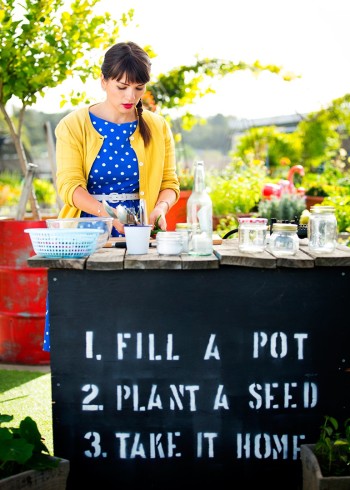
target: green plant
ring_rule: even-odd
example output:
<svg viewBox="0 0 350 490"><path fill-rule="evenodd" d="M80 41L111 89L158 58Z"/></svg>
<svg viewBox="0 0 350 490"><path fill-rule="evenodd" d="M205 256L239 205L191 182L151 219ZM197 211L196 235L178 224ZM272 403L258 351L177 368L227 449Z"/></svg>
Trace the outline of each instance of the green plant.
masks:
<svg viewBox="0 0 350 490"><path fill-rule="evenodd" d="M238 218L233 216L228 216L220 219L217 227L215 231L218 233L220 237L224 237L227 233L236 229L238 229L239 221L238 223ZM233 234L229 237L232 238L237 237L237 235Z"/></svg>
<svg viewBox="0 0 350 490"><path fill-rule="evenodd" d="M346 232L350 232L350 195L345 195L343 196L334 196L326 197L321 205L334 206L335 210L335 214L337 219L337 224L339 233Z"/></svg>
<svg viewBox="0 0 350 490"><path fill-rule="evenodd" d="M295 217L299 219L304 209L306 209L305 199L300 196L292 194L283 194L280 199L274 196L269 200L264 199L259 202L258 209L258 213L260 217L267 218L270 222L271 218L275 218L280 221L291 221L295 219Z"/></svg>
<svg viewBox="0 0 350 490"><path fill-rule="evenodd" d="M315 455L317 456L323 476L350 476L350 418L346 419L343 425L343 431L340 430L338 420L330 416L325 416L324 422L321 427L320 437L315 446Z"/></svg>
<svg viewBox="0 0 350 490"><path fill-rule="evenodd" d="M192 190L193 186L194 177L193 173L190 169L179 164L178 166L177 173L180 185L180 190Z"/></svg>
<svg viewBox="0 0 350 490"><path fill-rule="evenodd" d="M7 205L15 205L19 203L23 182L23 177L17 172L4 171L0 173L0 206ZM33 181L33 186L36 197L39 203L49 206L55 205L56 199L56 192L52 182L46 179L34 178Z"/></svg>
<svg viewBox="0 0 350 490"><path fill-rule="evenodd" d="M266 174L266 168L263 162L259 160L254 160L247 165L242 159L236 158L225 167L223 172L219 174L213 173L209 176L209 193L213 203L213 214L217 216L223 216L234 215L238 213L249 213L256 207L261 198L263 182Z"/></svg>
<svg viewBox="0 0 350 490"><path fill-rule="evenodd" d="M32 418L28 416L21 420L18 427L3 427L2 424L7 424L13 420L13 416L10 415L0 414L0 479L20 473L29 470L43 470L57 467L59 463L59 459L52 457L44 443L36 423Z"/></svg>
<svg viewBox="0 0 350 490"><path fill-rule="evenodd" d="M157 233L162 231L162 230L159 225L159 220L161 217L161 215L159 215L156 220L154 224L154 226L152 230L151 231L151 236L152 238L156 238Z"/></svg>

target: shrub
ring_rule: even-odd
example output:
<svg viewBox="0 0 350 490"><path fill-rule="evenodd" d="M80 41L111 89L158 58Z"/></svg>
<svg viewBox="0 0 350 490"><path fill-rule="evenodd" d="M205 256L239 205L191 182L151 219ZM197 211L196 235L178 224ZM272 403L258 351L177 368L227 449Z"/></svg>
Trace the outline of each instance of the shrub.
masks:
<svg viewBox="0 0 350 490"><path fill-rule="evenodd" d="M221 174L213 173L209 176L209 193L213 203L213 214L217 216L223 216L234 215L238 213L249 213L256 207L261 198L264 179L266 175L266 168L263 162L259 161L254 161L250 164L246 164L240 159L235 159L227 165Z"/></svg>
<svg viewBox="0 0 350 490"><path fill-rule="evenodd" d="M261 200L258 207L258 213L260 217L266 218L270 221L272 217L280 221L291 221L295 219L299 220L302 212L306 209L305 198L294 194L283 194L280 199L274 196L269 200Z"/></svg>

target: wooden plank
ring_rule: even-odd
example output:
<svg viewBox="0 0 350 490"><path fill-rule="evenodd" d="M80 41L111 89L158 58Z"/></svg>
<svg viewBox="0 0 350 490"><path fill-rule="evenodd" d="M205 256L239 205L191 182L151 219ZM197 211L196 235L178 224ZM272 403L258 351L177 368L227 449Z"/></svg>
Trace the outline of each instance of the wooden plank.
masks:
<svg viewBox="0 0 350 490"><path fill-rule="evenodd" d="M186 254L181 255L182 264L182 268L185 270L213 269L219 269L220 264L215 252L209 256L193 256Z"/></svg>
<svg viewBox="0 0 350 490"><path fill-rule="evenodd" d="M293 256L279 257L271 252L268 252L275 257L277 261L277 267L300 268L313 268L315 265L314 259L302 250L298 250L296 254Z"/></svg>
<svg viewBox="0 0 350 490"><path fill-rule="evenodd" d="M129 255L126 253L124 264L124 269L142 269L147 270L156 269L154 270L163 269L182 269L181 256L164 256L159 255L154 247L150 247L148 254L142 255Z"/></svg>
<svg viewBox="0 0 350 490"><path fill-rule="evenodd" d="M89 257L86 263L86 268L90 270L123 270L124 266L125 249L113 248L108 249L104 248L101 248Z"/></svg>
<svg viewBox="0 0 350 490"><path fill-rule="evenodd" d="M56 269L73 269L80 270L85 269L85 265L88 258L77 259L49 258L40 257L36 255L35 256L28 258L27 262L30 267L42 267Z"/></svg>
<svg viewBox="0 0 350 490"><path fill-rule="evenodd" d="M276 258L267 252L265 251L258 253L243 253L238 250L238 239L224 239L222 245L214 246L214 252L220 262L220 265L241 266L247 267L270 268L268 269L276 268L277 264Z"/></svg>
<svg viewBox="0 0 350 490"><path fill-rule="evenodd" d="M350 248L340 244L338 244L334 252L330 253L315 253L310 251L307 245L307 240L305 240L301 248L306 254L313 258L315 262L315 266L326 267L344 267L350 265Z"/></svg>

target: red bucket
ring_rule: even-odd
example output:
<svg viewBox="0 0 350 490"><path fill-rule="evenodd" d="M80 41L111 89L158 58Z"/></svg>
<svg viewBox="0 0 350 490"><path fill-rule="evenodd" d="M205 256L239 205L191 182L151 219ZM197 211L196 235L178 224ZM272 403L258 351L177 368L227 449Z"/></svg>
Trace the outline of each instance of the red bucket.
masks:
<svg viewBox="0 0 350 490"><path fill-rule="evenodd" d="M45 322L47 286L47 268L33 268L28 266L27 259L34 254L29 234L24 233L24 229L31 228L46 227L46 221L29 221L0 220L0 362L35 365L40 364L50 364L50 353L42 350Z"/></svg>

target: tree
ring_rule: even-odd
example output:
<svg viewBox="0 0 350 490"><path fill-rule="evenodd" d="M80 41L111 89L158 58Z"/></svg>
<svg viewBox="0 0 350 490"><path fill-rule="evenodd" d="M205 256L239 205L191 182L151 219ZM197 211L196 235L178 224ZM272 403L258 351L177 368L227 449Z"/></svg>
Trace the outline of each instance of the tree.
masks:
<svg viewBox="0 0 350 490"><path fill-rule="evenodd" d="M240 137L235 151L235 155L240 157L246 161L253 159L265 161L272 173L279 167L282 159L287 159L294 164L299 163L301 150L299 138L297 133L288 134L280 131L274 126L265 126L267 127L251 128Z"/></svg>
<svg viewBox="0 0 350 490"><path fill-rule="evenodd" d="M0 26L1 30L0 51L0 110L9 129L24 175L28 164L21 139L24 114L27 107L35 103L39 94L43 95L46 88L57 86L69 77L73 72L84 81L90 76L92 67L87 54L92 57L115 42L121 25L127 25L133 18L132 8L117 21L107 12L102 15L93 15L94 6L101 0L76 0L70 6L69 10L64 7L64 0L26 0L22 2L15 0L0 0ZM9 112L9 102L17 98L21 105L16 122ZM33 191L30 200L33 216L38 220L38 211Z"/></svg>
<svg viewBox="0 0 350 490"><path fill-rule="evenodd" d="M321 171L326 163L336 164L341 168L349 167L349 160L345 158L339 158L343 153L347 154L346 147L350 140L350 94L346 94L342 97L334 100L326 107L318 111L307 114L303 120L299 122L294 133L285 133L280 131L275 127L251 128L242 135L237 144L235 155L245 159L252 157L268 161L271 171L276 171L283 160L295 164L300 164L313 173Z"/></svg>

